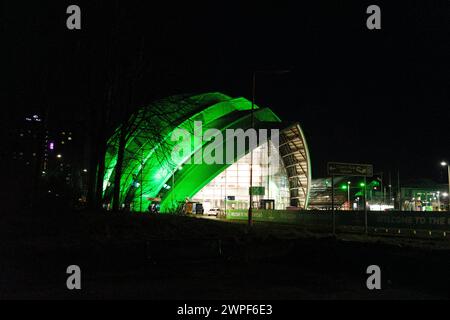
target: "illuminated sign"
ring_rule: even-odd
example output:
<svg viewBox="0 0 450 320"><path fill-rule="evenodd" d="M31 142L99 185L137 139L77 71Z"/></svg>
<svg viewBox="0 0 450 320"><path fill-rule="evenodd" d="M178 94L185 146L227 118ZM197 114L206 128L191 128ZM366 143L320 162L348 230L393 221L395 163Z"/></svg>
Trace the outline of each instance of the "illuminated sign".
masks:
<svg viewBox="0 0 450 320"><path fill-rule="evenodd" d="M368 164L357 164L347 163L329 162L327 168L328 174L338 176L358 176L373 177L373 166Z"/></svg>
<svg viewBox="0 0 450 320"><path fill-rule="evenodd" d="M249 189L249 193L250 191L252 195L265 195L265 187L261 186L254 186L250 188Z"/></svg>

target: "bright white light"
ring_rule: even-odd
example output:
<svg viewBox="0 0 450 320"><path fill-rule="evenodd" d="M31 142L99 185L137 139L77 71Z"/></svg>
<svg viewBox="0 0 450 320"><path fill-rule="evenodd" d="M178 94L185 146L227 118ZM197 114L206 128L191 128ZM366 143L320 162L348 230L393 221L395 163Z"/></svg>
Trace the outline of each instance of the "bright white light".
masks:
<svg viewBox="0 0 450 320"><path fill-rule="evenodd" d="M449 194L446 192L441 195L444 197L448 197Z"/></svg>
<svg viewBox="0 0 450 320"><path fill-rule="evenodd" d="M443 161L439 164L442 166L447 166L447 162Z"/></svg>
<svg viewBox="0 0 450 320"><path fill-rule="evenodd" d="M62 158L62 156L63 155L59 154L58 153L57 158Z"/></svg>
<svg viewBox="0 0 450 320"><path fill-rule="evenodd" d="M83 172L87 173L85 172L89 171L87 169L83 169Z"/></svg>
<svg viewBox="0 0 450 320"><path fill-rule="evenodd" d="M392 205L387 205L381 204L383 205L376 204L372 204L374 205L370 205L370 210L373 211L384 211L388 209L394 209L394 206Z"/></svg>

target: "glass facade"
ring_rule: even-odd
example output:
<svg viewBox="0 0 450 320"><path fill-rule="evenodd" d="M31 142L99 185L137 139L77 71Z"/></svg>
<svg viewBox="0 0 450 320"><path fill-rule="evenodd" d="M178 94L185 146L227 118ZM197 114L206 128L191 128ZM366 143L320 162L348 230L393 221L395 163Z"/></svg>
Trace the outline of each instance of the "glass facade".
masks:
<svg viewBox="0 0 450 320"><path fill-rule="evenodd" d="M211 208L230 209L247 209L249 205L250 172L251 154L247 154L216 177L196 194L191 200L201 202L207 211ZM275 153L279 152L271 142L262 144L253 151L253 181L252 185L255 187L263 187L263 194L253 196L253 207L258 208L260 204L260 200L274 200L274 209L285 209L290 203L290 194L287 174L283 164L280 158L278 166L275 166L268 161L269 157Z"/></svg>

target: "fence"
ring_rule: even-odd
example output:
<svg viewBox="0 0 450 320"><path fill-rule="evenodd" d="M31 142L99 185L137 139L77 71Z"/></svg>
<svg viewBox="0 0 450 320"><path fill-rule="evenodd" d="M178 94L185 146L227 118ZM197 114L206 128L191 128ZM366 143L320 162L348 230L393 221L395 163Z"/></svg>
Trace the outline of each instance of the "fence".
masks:
<svg viewBox="0 0 450 320"><path fill-rule="evenodd" d="M450 212L422 212L388 211L384 212L374 211L368 211L368 224L369 228L390 228L418 230L431 230L450 231ZM332 211L327 211L313 210L307 211L269 210L253 210L253 217L254 221L283 223L305 226L325 227L332 228ZM336 211L336 227L359 227L364 228L364 211ZM248 216L247 210L227 210L226 220L246 220Z"/></svg>

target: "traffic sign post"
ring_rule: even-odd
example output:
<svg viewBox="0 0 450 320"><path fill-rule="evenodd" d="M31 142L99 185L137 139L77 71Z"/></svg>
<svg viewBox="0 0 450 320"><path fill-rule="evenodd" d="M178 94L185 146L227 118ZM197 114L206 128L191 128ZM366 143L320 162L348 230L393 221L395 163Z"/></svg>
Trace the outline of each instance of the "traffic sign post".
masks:
<svg viewBox="0 0 450 320"><path fill-rule="evenodd" d="M352 176L373 177L373 165L367 164L359 164L345 163L333 162L329 162L327 169L329 175L348 176Z"/></svg>
<svg viewBox="0 0 450 320"><path fill-rule="evenodd" d="M365 224L365 234L368 234L368 222L367 205L367 177L364 177L364 206Z"/></svg>
<svg viewBox="0 0 450 320"><path fill-rule="evenodd" d="M364 177L364 197L365 233L368 234L368 225L367 202L367 183L366 179L373 176L373 165L369 164L339 163L341 162L329 162L327 165L327 169L328 175L331 175L332 181L332 209L333 231L334 236L336 232L336 222L334 200L334 176L360 176Z"/></svg>

